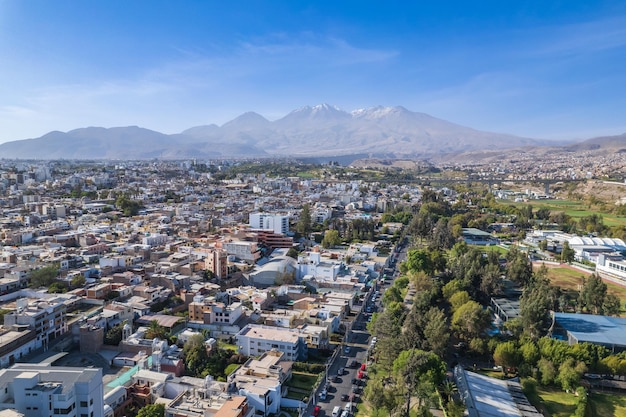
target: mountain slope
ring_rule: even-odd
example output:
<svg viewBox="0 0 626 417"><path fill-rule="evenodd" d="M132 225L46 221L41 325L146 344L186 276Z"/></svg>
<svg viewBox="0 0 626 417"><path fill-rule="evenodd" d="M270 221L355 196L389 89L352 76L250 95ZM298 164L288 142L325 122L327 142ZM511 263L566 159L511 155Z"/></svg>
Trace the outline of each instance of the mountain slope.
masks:
<svg viewBox="0 0 626 417"><path fill-rule="evenodd" d="M64 132L51 132L39 138L11 142L0 144L0 156L7 158L30 158L45 159L62 158L85 159L122 159L246 156L332 156L356 154L384 155L388 157L426 157L444 153L506 148L541 144L537 141L505 134L478 131L421 113L409 111L403 107L376 107L347 112L327 104L302 107L275 121L270 121L255 112L245 113L222 126L210 125L193 127L175 135L168 135L134 126L113 128L85 128Z"/></svg>

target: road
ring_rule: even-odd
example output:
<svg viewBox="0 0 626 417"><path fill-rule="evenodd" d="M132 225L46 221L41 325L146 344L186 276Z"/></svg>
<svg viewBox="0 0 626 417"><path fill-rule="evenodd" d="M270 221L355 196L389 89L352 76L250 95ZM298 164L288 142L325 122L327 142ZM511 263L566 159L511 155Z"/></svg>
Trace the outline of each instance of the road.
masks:
<svg viewBox="0 0 626 417"><path fill-rule="evenodd" d="M390 267L394 270L382 286L375 285L365 298L361 311L359 312L346 336L347 343L341 345L341 351L328 366L328 377L338 376L336 382L331 382L325 400L319 400L319 394L322 390L323 386L318 389L315 400L306 411L305 416L312 416L313 406L318 404L321 408L320 417L332 417L333 408L338 406L343 410L348 401L341 399L343 395L350 396L355 388L357 392L354 396L356 404L360 403L365 381L355 386L354 381L360 382L357 377L361 364L366 363L368 354L368 348L371 342L371 336L366 329L367 320L372 315L368 311L371 307L372 313L382 308L379 297L374 300L371 299L377 289L382 293L398 275L398 265L406 259L407 245L403 244L398 247L399 251L394 262ZM357 362L357 367L349 367L353 360ZM343 373L339 376L338 371L343 367ZM349 345L349 350L344 349Z"/></svg>

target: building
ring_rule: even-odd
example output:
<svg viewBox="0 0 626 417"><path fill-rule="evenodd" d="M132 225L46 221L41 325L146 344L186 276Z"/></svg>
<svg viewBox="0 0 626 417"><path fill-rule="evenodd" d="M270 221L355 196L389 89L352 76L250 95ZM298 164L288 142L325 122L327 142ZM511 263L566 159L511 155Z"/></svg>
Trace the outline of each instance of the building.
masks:
<svg viewBox="0 0 626 417"><path fill-rule="evenodd" d="M227 259L228 255L226 251L221 249L209 249L204 260L204 268L209 271L211 271L216 278L221 279L225 278L228 274L228 264Z"/></svg>
<svg viewBox="0 0 626 417"><path fill-rule="evenodd" d="M291 377L291 367L286 363L284 368L280 363L285 354L277 350L273 350L265 353L257 359L249 359L228 377L228 381L233 388L241 395L245 396L250 404L259 412L264 415L280 413L283 383Z"/></svg>
<svg viewBox="0 0 626 417"><path fill-rule="evenodd" d="M278 215L266 213L250 213L249 218L249 223L251 228L254 229L271 230L279 234L286 235L289 230L289 216L285 215Z"/></svg>
<svg viewBox="0 0 626 417"><path fill-rule="evenodd" d="M67 332L68 328L65 315L67 308L62 299L56 299L40 300L29 303L26 299L17 299L17 309L13 312L5 314L4 319L4 325L7 327L16 326L13 328L27 328L34 331L36 335L35 349L43 347L47 349L49 343L56 339Z"/></svg>
<svg viewBox="0 0 626 417"><path fill-rule="evenodd" d="M497 245L499 242L499 240L493 236L491 234L475 228L462 228L462 236L465 242L465 243L473 245L485 245L483 246Z"/></svg>
<svg viewBox="0 0 626 417"><path fill-rule="evenodd" d="M79 417L83 416L96 417L104 417L104 411L102 369L95 368L53 367L49 365L37 364L17 364L8 369L0 370L0 409L11 409L16 410L28 417L45 417L65 415Z"/></svg>
<svg viewBox="0 0 626 417"><path fill-rule="evenodd" d="M596 272L602 277L610 278L610 279L622 281L626 281L626 261L623 256L619 255L608 255L600 254L598 258L596 265Z"/></svg>
<svg viewBox="0 0 626 417"><path fill-rule="evenodd" d="M211 298L205 298L201 296L195 296L193 301L189 306L189 320L201 322L205 324L212 324L216 323L223 324L232 325L240 318L243 313L242 304L238 302L233 303L229 305L219 302L217 302Z"/></svg>
<svg viewBox="0 0 626 417"><path fill-rule="evenodd" d="M307 347L305 338L298 329L290 329L259 325L249 324L235 336L239 348L239 352L247 356L257 356L274 349L283 352L285 355L284 359L290 361L304 360L307 356Z"/></svg>
<svg viewBox="0 0 626 417"><path fill-rule="evenodd" d="M574 313L554 313L555 328L553 332L554 337L566 339L570 345L578 343L586 342L604 346L613 352L626 350L626 318L586 314Z"/></svg>
<svg viewBox="0 0 626 417"><path fill-rule="evenodd" d="M513 380L503 380L490 377L464 370L461 366L456 366L454 370L454 376L461 397L466 406L466 415L470 417L540 417L544 414L539 413L530 403L522 391L520 382Z"/></svg>

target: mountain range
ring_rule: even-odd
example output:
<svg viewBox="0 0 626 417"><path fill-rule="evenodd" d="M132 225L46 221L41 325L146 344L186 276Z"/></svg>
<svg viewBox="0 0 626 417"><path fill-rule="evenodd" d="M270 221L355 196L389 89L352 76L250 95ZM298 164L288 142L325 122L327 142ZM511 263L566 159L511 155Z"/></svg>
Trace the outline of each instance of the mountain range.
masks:
<svg viewBox="0 0 626 417"><path fill-rule="evenodd" d="M65 132L54 131L38 138L12 141L0 144L0 157L28 159L152 159L252 157L297 157L336 156L357 154L395 158L427 158L431 156L453 153L547 145L546 141L477 130L400 107L375 107L347 112L327 104L302 107L275 121L271 121L254 112L247 112L220 126L213 124L194 127L177 134L165 134L136 126L108 128L96 127L81 128Z"/></svg>

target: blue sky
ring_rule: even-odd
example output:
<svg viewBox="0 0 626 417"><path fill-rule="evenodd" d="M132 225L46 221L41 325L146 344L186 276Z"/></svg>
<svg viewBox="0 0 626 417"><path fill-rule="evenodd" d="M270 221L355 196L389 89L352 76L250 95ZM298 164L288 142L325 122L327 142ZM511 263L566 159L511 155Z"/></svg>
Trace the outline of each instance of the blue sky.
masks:
<svg viewBox="0 0 626 417"><path fill-rule="evenodd" d="M78 127L135 125L172 134L190 127L213 123L222 124L249 110L274 120L301 106L329 103L346 110L381 105L398 105L474 128L536 138L569 139L626 133L626 2L576 0L498 1L287 1L31 0L0 0L0 142L41 136L52 130L67 131Z"/></svg>

